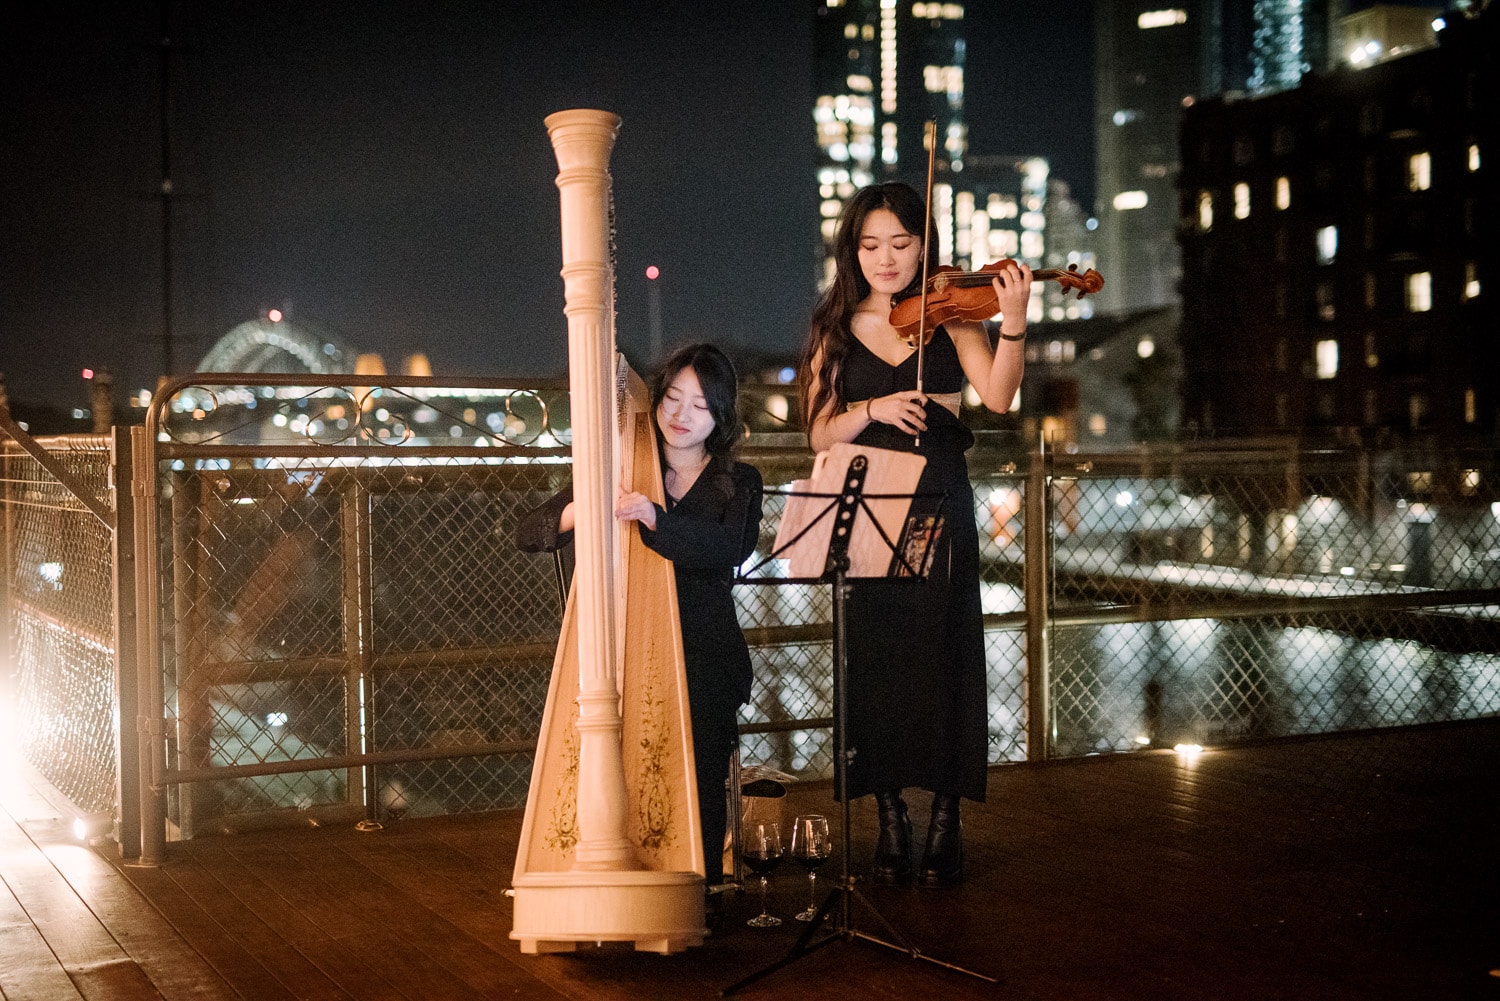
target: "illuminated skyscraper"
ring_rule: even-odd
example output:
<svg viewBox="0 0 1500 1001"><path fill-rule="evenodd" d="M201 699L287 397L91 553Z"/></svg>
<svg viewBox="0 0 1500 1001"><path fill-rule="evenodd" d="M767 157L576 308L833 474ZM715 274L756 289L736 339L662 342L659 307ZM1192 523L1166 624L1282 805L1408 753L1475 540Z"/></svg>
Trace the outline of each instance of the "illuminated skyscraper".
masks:
<svg viewBox="0 0 1500 1001"><path fill-rule="evenodd" d="M1194 0L1169 7L1154 7L1138 0L1099 0L1095 5L1097 180L1100 218L1099 259L1110 279L1099 300L1108 312L1141 309L1177 302L1181 268L1176 236L1176 181L1179 170L1178 133L1183 110L1202 98L1234 93L1267 94L1295 87L1306 74L1328 68L1332 17L1343 7L1341 0Z"/></svg>
<svg viewBox="0 0 1500 1001"><path fill-rule="evenodd" d="M921 190L926 184L927 152L923 142L927 120L935 121L938 146L933 197L934 235L941 262L972 268L1002 257L1016 257L1036 266L1043 264L1049 166L1044 158L1028 156L972 156L963 111L966 44L963 3L896 0L815 0L817 180L820 195L821 239L817 257L819 281L832 274L829 253L837 219L847 199L861 186L887 180L902 180Z"/></svg>

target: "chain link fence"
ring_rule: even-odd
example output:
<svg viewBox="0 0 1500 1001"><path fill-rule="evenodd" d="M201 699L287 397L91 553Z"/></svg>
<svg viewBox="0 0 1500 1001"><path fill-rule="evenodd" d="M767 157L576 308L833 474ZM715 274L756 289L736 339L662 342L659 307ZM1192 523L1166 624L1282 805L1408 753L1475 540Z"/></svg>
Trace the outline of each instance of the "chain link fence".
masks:
<svg viewBox="0 0 1500 1001"><path fill-rule="evenodd" d="M155 615L140 679L142 713L161 717L142 762L174 837L287 820L386 819L515 807L523 804L561 618L564 565L514 548L516 521L570 479L566 387L501 383L307 387L307 377L264 377L264 385L182 386L158 399L159 424L137 438L137 475L147 479L141 607ZM1500 708L1500 502L1493 454L1333 451L1223 444L1099 455L1030 453L1013 437L984 431L970 458L980 536L993 764L1193 743L1209 744L1494 715ZM81 804L108 810L113 795L109 530L13 450L6 450L5 498L9 636L32 761ZM741 758L809 779L831 775L831 595L826 585L741 586L736 593L758 680L742 719ZM812 461L800 436L763 434L744 450L769 487L758 558L770 553L786 488ZM64 461L108 500L106 451L77 448Z"/></svg>
<svg viewBox="0 0 1500 1001"><path fill-rule="evenodd" d="M1297 450L1293 448L1169 450L1138 457L1056 457L1052 532L1054 584L1050 709L1051 754L1066 756L1184 743L1204 744L1471 718L1499 712L1500 501L1493 454Z"/></svg>
<svg viewBox="0 0 1500 1001"><path fill-rule="evenodd" d="M17 439L0 430L0 515L3 519L3 569L4 689L13 719L4 719L5 735L24 761L74 806L80 816L112 818L118 809L118 745L113 531L88 502L113 518L112 447L107 436L89 435L28 439L48 460L45 465Z"/></svg>

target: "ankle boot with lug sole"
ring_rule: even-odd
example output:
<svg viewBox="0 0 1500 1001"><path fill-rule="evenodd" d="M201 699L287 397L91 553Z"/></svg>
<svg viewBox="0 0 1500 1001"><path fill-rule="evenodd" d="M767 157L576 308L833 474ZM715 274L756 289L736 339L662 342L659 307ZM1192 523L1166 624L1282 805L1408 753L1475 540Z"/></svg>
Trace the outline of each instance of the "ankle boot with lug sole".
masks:
<svg viewBox="0 0 1500 1001"><path fill-rule="evenodd" d="M912 828L906 805L898 791L877 793L876 798L879 814L879 834L872 873L873 882L879 885L895 885L910 873Z"/></svg>
<svg viewBox="0 0 1500 1001"><path fill-rule="evenodd" d="M964 879L964 865L959 805L959 797L950 795L934 795L924 854L918 877L919 886L926 888L940 888L955 885Z"/></svg>

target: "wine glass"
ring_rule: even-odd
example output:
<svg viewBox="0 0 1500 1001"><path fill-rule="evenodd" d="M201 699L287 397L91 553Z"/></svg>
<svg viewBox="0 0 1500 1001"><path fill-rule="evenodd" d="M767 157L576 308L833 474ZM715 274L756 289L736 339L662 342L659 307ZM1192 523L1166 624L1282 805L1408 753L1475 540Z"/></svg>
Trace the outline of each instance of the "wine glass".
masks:
<svg viewBox="0 0 1500 1001"><path fill-rule="evenodd" d="M817 870L828 861L831 855L831 842L827 817L822 815L798 815L794 821L790 849L793 860L808 872L810 897L808 907L795 915L796 920L807 922L814 920L818 912L816 904L816 886Z"/></svg>
<svg viewBox="0 0 1500 1001"><path fill-rule="evenodd" d="M745 825L741 860L759 877L762 900L762 913L746 921L749 926L758 928L779 926L782 922L780 918L770 915L767 909L768 874L779 864L782 857L782 843L780 827L778 821L753 821Z"/></svg>

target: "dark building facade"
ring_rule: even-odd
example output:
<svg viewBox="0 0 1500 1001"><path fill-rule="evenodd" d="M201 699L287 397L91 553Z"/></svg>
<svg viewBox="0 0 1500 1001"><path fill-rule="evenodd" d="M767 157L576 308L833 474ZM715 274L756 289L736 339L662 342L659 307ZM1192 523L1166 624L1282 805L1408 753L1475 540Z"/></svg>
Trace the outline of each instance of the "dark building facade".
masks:
<svg viewBox="0 0 1500 1001"><path fill-rule="evenodd" d="M1307 428L1451 444L1493 444L1500 429L1500 363L1493 228L1495 217L1496 15L1454 19L1439 35L1440 46L1373 65L1306 78L1299 88L1256 99L1198 101L1183 114L1177 227L1182 253L1184 422L1206 434L1282 434Z"/></svg>
<svg viewBox="0 0 1500 1001"><path fill-rule="evenodd" d="M1269 93L1297 86L1306 74L1325 69L1329 65L1331 28L1337 0L1190 0L1172 5L1126 0L1099 0L1094 6L1095 39L1096 155L1099 230L1097 254L1109 281L1100 297L1100 309L1108 313L1152 308L1177 302L1181 266L1176 236L1179 119L1197 101L1227 93Z"/></svg>

